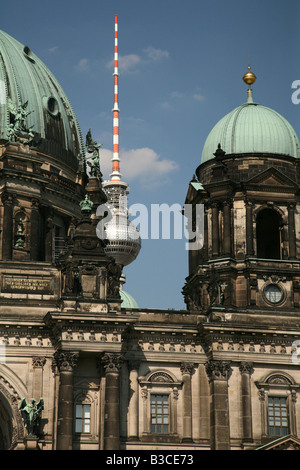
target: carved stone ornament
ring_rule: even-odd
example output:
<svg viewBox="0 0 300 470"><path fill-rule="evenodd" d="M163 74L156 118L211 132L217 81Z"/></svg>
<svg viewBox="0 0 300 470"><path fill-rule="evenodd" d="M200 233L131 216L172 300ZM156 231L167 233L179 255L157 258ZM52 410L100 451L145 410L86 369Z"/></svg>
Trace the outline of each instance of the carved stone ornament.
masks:
<svg viewBox="0 0 300 470"><path fill-rule="evenodd" d="M193 373L194 367L194 363L186 362L182 363L181 362L180 370L182 374L186 374L191 375Z"/></svg>
<svg viewBox="0 0 300 470"><path fill-rule="evenodd" d="M170 383L174 382L173 378L168 374L164 372L157 372L153 374L152 374L149 380L152 383L158 382L161 383Z"/></svg>
<svg viewBox="0 0 300 470"><path fill-rule="evenodd" d="M253 371L253 365L252 363L244 362L240 365L239 369L241 373L241 374L245 373L250 375Z"/></svg>
<svg viewBox="0 0 300 470"><path fill-rule="evenodd" d="M45 365L46 361L46 358L44 357L33 357L32 359L32 363L34 368L41 368Z"/></svg>
<svg viewBox="0 0 300 470"><path fill-rule="evenodd" d="M59 371L73 371L74 367L76 367L78 362L79 354L79 352L63 351L57 351L54 356L54 362L57 367L58 367Z"/></svg>
<svg viewBox="0 0 300 470"><path fill-rule="evenodd" d="M101 358L101 363L103 366L106 374L109 373L119 373L119 371L121 367L124 360L122 355L118 353L105 353Z"/></svg>
<svg viewBox="0 0 300 470"><path fill-rule="evenodd" d="M221 361L209 361L206 365L206 372L208 376L210 381L217 380L228 380L229 376L230 368L230 364L229 362Z"/></svg>

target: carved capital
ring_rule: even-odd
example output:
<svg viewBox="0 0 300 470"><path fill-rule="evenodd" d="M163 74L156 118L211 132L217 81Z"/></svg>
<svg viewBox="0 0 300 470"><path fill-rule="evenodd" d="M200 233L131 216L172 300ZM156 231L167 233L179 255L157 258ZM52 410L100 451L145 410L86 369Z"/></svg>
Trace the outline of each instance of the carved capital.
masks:
<svg viewBox="0 0 300 470"><path fill-rule="evenodd" d="M73 370L77 365L79 356L79 352L65 351L57 351L54 356L54 362L55 364L58 368L60 372L65 371L73 371Z"/></svg>
<svg viewBox="0 0 300 470"><path fill-rule="evenodd" d="M253 371L253 364L251 363L246 362L242 362L239 368L241 374L245 373L250 375Z"/></svg>
<svg viewBox="0 0 300 470"><path fill-rule="evenodd" d="M294 201L289 202L287 203L287 207L289 211L294 211L296 207L296 202Z"/></svg>
<svg viewBox="0 0 300 470"><path fill-rule="evenodd" d="M180 370L182 374L186 374L191 375L193 373L194 367L194 363L186 362L182 363L181 364Z"/></svg>
<svg viewBox="0 0 300 470"><path fill-rule="evenodd" d="M1 195L1 200L4 205L12 205L14 201L14 196L10 193L6 191Z"/></svg>
<svg viewBox="0 0 300 470"><path fill-rule="evenodd" d="M213 360L206 363L206 372L208 376L210 382L216 380L228 381L230 370L230 363L225 361L215 361Z"/></svg>
<svg viewBox="0 0 300 470"><path fill-rule="evenodd" d="M33 357L32 359L32 363L34 368L43 368L43 366L44 366L46 362L46 358L44 357Z"/></svg>
<svg viewBox="0 0 300 470"><path fill-rule="evenodd" d="M105 374L112 373L119 373L119 371L121 367L124 360L123 356L119 353L105 353L101 358L101 363L104 368L105 372Z"/></svg>
<svg viewBox="0 0 300 470"><path fill-rule="evenodd" d="M37 210L39 209L39 200L36 198L32 198L31 201L31 208Z"/></svg>

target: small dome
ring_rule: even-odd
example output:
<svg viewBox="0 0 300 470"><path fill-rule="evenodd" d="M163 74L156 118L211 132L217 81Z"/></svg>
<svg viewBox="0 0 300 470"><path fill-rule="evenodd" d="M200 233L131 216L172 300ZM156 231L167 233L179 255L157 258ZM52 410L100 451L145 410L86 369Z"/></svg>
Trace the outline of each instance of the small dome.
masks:
<svg viewBox="0 0 300 470"><path fill-rule="evenodd" d="M300 158L299 147L299 142L296 133L287 120L274 110L258 104L252 101L252 93L250 89L247 103L236 108L220 120L214 127L209 134L204 145L201 160L201 164L214 158L214 154L219 144L226 155L256 153L278 155L286 155L296 158Z"/></svg>
<svg viewBox="0 0 300 470"><path fill-rule="evenodd" d="M133 297L128 293L122 289L120 289L120 294L122 302L121 303L121 308L128 308L137 309L139 308L137 303Z"/></svg>
<svg viewBox="0 0 300 470"><path fill-rule="evenodd" d="M0 140L11 140L11 127L15 121L15 117L22 107L26 108L26 127L33 135L32 144L41 152L52 156L75 169L84 167L85 151L81 133L76 116L69 101L62 88L54 76L41 60L35 55L29 47L22 44L4 32L0 30Z"/></svg>

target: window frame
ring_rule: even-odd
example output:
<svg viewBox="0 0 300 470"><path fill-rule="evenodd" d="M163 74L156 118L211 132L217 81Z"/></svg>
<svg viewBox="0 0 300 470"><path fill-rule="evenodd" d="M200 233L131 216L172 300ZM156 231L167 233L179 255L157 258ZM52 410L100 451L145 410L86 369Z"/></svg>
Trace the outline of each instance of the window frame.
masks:
<svg viewBox="0 0 300 470"><path fill-rule="evenodd" d="M178 441L177 425L177 405L179 394L179 390L182 386L182 381L178 381L176 377L168 371L162 370L161 369L150 372L146 377L142 377L139 379L142 401L142 414L143 418L142 423L142 440L147 441L160 441L161 439L171 441ZM151 395L168 395L169 425L168 433L155 432L151 431Z"/></svg>
<svg viewBox="0 0 300 470"><path fill-rule="evenodd" d="M91 410L92 408L91 403L84 402L80 403L76 402L78 403L75 403L75 415L74 419L75 423L75 434L78 435L87 435L91 434L91 420L92 422ZM89 407L89 417L87 418L84 417L84 409L85 407ZM77 426L79 419L81 422L81 431L77 431ZM80 406L81 408L81 417L77 417L77 410ZM87 420L88 422L88 431L84 431L85 423Z"/></svg>
<svg viewBox="0 0 300 470"><path fill-rule="evenodd" d="M277 435L269 433L269 425L268 402L269 397L280 398L286 398L286 405L288 420L288 428L287 435L292 434L296 434L297 430L296 425L296 412L295 405L300 384L297 384L291 376L284 372L279 371L275 371L268 374L263 380L255 382L259 394L259 398L261 405L261 433L262 437L270 438L281 437Z"/></svg>
<svg viewBox="0 0 300 470"><path fill-rule="evenodd" d="M287 396L276 395L272 394L268 394L267 414L268 428L268 435L276 437L283 437L288 435L290 427L289 421L290 421L289 413L288 398ZM281 431L279 433L275 432L269 432L273 427L276 432L276 428ZM284 427L282 423L283 419L287 419L287 425ZM280 419L280 425L276 427L276 419ZM274 419L274 423L272 426L269 420ZM279 404L277 406L274 400L279 400ZM286 416L283 416L282 410L286 410L285 411ZM283 399L284 401L284 407L280 404ZM269 410L272 409L273 413L271 415ZM282 432L283 429L287 429L285 433ZM276 411L277 408L279 411L279 415ZM270 400L272 400L272 403L270 407Z"/></svg>
<svg viewBox="0 0 300 470"><path fill-rule="evenodd" d="M170 397L169 393L152 393L151 391L150 396L150 434L169 434L170 428ZM157 431L158 427L159 426L163 427L161 431ZM167 413L163 412L166 405L167 407ZM153 405L152 399L156 397L155 403ZM152 407L155 406L155 413L152 412ZM159 403L157 400L158 397L161 397L161 401ZM159 414L158 407L161 407L162 410ZM167 431L162 430L167 425ZM157 422L161 417L161 423ZM164 399L167 397L167 401L166 404ZM154 426L155 430L152 429L152 426ZM167 417L167 422L164 421ZM155 419L155 423L153 422Z"/></svg>

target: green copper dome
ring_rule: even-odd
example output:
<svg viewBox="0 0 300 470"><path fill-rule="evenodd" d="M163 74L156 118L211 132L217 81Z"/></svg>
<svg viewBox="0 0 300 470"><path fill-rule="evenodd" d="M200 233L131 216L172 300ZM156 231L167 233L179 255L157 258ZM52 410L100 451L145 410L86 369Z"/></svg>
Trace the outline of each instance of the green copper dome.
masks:
<svg viewBox="0 0 300 470"><path fill-rule="evenodd" d="M52 156L76 169L84 166L84 147L80 129L75 114L69 101L58 81L40 59L32 52L28 46L24 46L6 33L0 30L0 140L7 141L28 143L39 151ZM23 135L27 136L27 142ZM23 136L21 141L20 132Z"/></svg>
<svg viewBox="0 0 300 470"><path fill-rule="evenodd" d="M139 308L137 303L133 297L128 293L122 289L120 289L120 294L122 302L121 304L121 308L130 308L137 309Z"/></svg>
<svg viewBox="0 0 300 470"><path fill-rule="evenodd" d="M219 143L226 155L235 154L243 154L256 153L277 155L277 154L290 156L296 158L300 157L298 138L294 130L287 120L275 111L271 109L253 102L252 97L252 92L248 90L248 99L246 103L236 108L220 120L211 131L207 138L202 152L201 163L213 159Z"/></svg>

